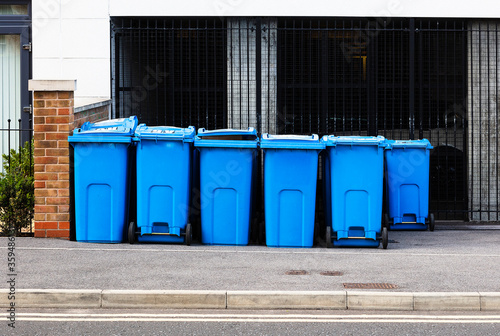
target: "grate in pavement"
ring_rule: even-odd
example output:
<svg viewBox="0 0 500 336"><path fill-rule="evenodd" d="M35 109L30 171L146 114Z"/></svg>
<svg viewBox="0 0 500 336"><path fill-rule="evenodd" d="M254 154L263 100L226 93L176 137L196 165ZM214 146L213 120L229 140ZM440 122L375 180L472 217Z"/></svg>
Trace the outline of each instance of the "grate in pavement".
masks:
<svg viewBox="0 0 500 336"><path fill-rule="evenodd" d="M397 285L388 283L343 283L344 288L349 289L395 289L399 288Z"/></svg>
<svg viewBox="0 0 500 336"><path fill-rule="evenodd" d="M286 275L308 275L309 273L307 271L303 270L290 270L285 272Z"/></svg>
<svg viewBox="0 0 500 336"><path fill-rule="evenodd" d="M342 272L338 271L323 271L325 272L321 272L320 274L326 276L342 276L343 274Z"/></svg>

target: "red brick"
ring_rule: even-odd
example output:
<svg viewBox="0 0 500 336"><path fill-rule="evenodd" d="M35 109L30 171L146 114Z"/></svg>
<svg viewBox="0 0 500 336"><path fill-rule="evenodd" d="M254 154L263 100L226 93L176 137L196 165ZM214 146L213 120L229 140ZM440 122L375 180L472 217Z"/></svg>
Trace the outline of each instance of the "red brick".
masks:
<svg viewBox="0 0 500 336"><path fill-rule="evenodd" d="M47 230L46 233L47 234L46 237L53 238L69 238L69 230Z"/></svg>
<svg viewBox="0 0 500 336"><path fill-rule="evenodd" d="M62 188L69 188L69 181L47 181L46 183L46 187L49 188L53 188L57 189Z"/></svg>
<svg viewBox="0 0 500 336"><path fill-rule="evenodd" d="M74 117L73 115L69 115L67 116L48 117L47 116L45 121L46 123L47 124L66 124L71 123L74 121Z"/></svg>
<svg viewBox="0 0 500 336"><path fill-rule="evenodd" d="M47 197L46 200L46 204L49 205L67 205L71 202L70 201L69 197Z"/></svg>
<svg viewBox="0 0 500 336"><path fill-rule="evenodd" d="M35 108L33 111L35 117L50 117L57 116L57 109L55 108ZM45 106L49 107L51 106L47 105Z"/></svg>
<svg viewBox="0 0 500 336"><path fill-rule="evenodd" d="M34 199L35 205L46 205L46 198L44 197L35 197Z"/></svg>
<svg viewBox="0 0 500 336"><path fill-rule="evenodd" d="M69 189L59 189L58 191L58 195L56 196L63 197L68 197L70 196L70 192Z"/></svg>
<svg viewBox="0 0 500 336"><path fill-rule="evenodd" d="M34 132L56 132L57 130L57 125L47 125L43 123L35 123L34 128Z"/></svg>
<svg viewBox="0 0 500 336"><path fill-rule="evenodd" d="M35 91L34 94L34 99L56 99L58 96L57 92L51 91Z"/></svg>
<svg viewBox="0 0 500 336"><path fill-rule="evenodd" d="M53 133L47 133L46 136L46 140L67 140L68 138L68 134L66 133L55 132Z"/></svg>
<svg viewBox="0 0 500 336"><path fill-rule="evenodd" d="M70 228L70 222L68 221L60 221L59 224L59 229L64 230L64 229L69 230ZM69 215L68 216L69 218Z"/></svg>
<svg viewBox="0 0 500 336"><path fill-rule="evenodd" d="M45 165L43 164L35 164L34 167L34 172L45 172Z"/></svg>
<svg viewBox="0 0 500 336"><path fill-rule="evenodd" d="M38 214L34 214L34 220L37 221L45 221L46 219L46 214L42 213L36 213Z"/></svg>
<svg viewBox="0 0 500 336"><path fill-rule="evenodd" d="M69 148L52 148L46 150L46 155L49 156L69 156Z"/></svg>
<svg viewBox="0 0 500 336"><path fill-rule="evenodd" d="M57 147L60 148L69 148L69 142L66 140L58 140L58 144Z"/></svg>
<svg viewBox="0 0 500 336"><path fill-rule="evenodd" d="M69 213L58 213L56 214L47 214L46 217L48 221L58 221L56 222L65 221L69 221L69 217L70 217ZM60 225L59 228L61 228ZM68 227L69 229L69 226Z"/></svg>
<svg viewBox="0 0 500 336"><path fill-rule="evenodd" d="M39 132L35 132L37 133L34 133L33 139L36 140L45 140L45 133Z"/></svg>
<svg viewBox="0 0 500 336"><path fill-rule="evenodd" d="M40 156L45 156L45 149L41 148L34 148L34 155L35 157Z"/></svg>
<svg viewBox="0 0 500 336"><path fill-rule="evenodd" d="M56 100L47 100L45 101L45 105L48 107L69 107L74 105L74 103L72 99L58 99Z"/></svg>
<svg viewBox="0 0 500 336"><path fill-rule="evenodd" d="M50 222L38 222L36 226L36 229L58 229L58 222L54 221Z"/></svg>
<svg viewBox="0 0 500 336"><path fill-rule="evenodd" d="M34 186L35 190L41 188L39 189L44 188L45 188L45 182L41 181L36 181L35 183L34 181Z"/></svg>
<svg viewBox="0 0 500 336"><path fill-rule="evenodd" d="M34 163L37 164L55 164L59 163L59 158L57 157L44 157L40 156L42 157L35 157L34 159Z"/></svg>
<svg viewBox="0 0 500 336"><path fill-rule="evenodd" d="M67 123L69 124L59 124L58 127L58 131L61 132L72 132L75 127L71 124Z"/></svg>
<svg viewBox="0 0 500 336"><path fill-rule="evenodd" d="M74 92L72 91L59 91L58 94L58 98L61 99L70 99L74 97Z"/></svg>
<svg viewBox="0 0 500 336"><path fill-rule="evenodd" d="M37 238L44 238L48 237L46 235L46 230L35 230L34 237Z"/></svg>
<svg viewBox="0 0 500 336"><path fill-rule="evenodd" d="M35 189L34 193L35 197L54 197L58 196L58 190L56 189Z"/></svg>
<svg viewBox="0 0 500 336"><path fill-rule="evenodd" d="M54 181L58 180L58 174L56 173L43 173L35 172L34 177L35 181L45 181L49 180Z"/></svg>
<svg viewBox="0 0 500 336"><path fill-rule="evenodd" d="M60 108L57 110L57 114L61 116L62 115L70 115L71 113L71 109L67 108Z"/></svg>
<svg viewBox="0 0 500 336"><path fill-rule="evenodd" d="M54 165L45 165L45 170L48 172L69 172L69 165L65 164L56 164Z"/></svg>
<svg viewBox="0 0 500 336"><path fill-rule="evenodd" d="M70 209L70 206L68 205L59 205L58 210L59 208L59 213L69 213Z"/></svg>
<svg viewBox="0 0 500 336"><path fill-rule="evenodd" d="M45 106L45 101L43 100L34 100L33 105L34 108L44 108Z"/></svg>
<svg viewBox="0 0 500 336"><path fill-rule="evenodd" d="M59 181L67 181L65 180L69 181L70 177L69 173L59 173L58 178Z"/></svg>
<svg viewBox="0 0 500 336"><path fill-rule="evenodd" d="M61 164L69 164L70 160L69 156L62 156L58 158L58 163Z"/></svg>
<svg viewBox="0 0 500 336"><path fill-rule="evenodd" d="M57 148L57 141L55 140L50 141L48 140L35 140L34 143L35 148Z"/></svg>
<svg viewBox="0 0 500 336"><path fill-rule="evenodd" d="M35 205L35 213L57 213L57 206L53 205Z"/></svg>

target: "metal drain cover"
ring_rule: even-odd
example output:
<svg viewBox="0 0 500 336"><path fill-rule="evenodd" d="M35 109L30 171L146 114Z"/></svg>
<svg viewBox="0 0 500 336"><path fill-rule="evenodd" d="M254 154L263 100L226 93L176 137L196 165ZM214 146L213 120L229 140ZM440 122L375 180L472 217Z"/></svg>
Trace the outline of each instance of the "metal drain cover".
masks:
<svg viewBox="0 0 500 336"><path fill-rule="evenodd" d="M290 270L284 273L287 275L308 275L309 273L307 271L303 270Z"/></svg>
<svg viewBox="0 0 500 336"><path fill-rule="evenodd" d="M342 272L338 271L323 271L325 272L321 272L320 274L326 276L342 276L343 274Z"/></svg>
<svg viewBox="0 0 500 336"><path fill-rule="evenodd" d="M397 285L388 283L343 283L344 288L349 289L395 289L399 288Z"/></svg>

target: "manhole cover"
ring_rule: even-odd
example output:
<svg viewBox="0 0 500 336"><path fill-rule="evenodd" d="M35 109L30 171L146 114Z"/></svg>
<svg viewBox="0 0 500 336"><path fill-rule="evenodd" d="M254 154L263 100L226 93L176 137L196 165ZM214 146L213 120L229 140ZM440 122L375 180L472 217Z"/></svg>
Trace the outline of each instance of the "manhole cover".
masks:
<svg viewBox="0 0 500 336"><path fill-rule="evenodd" d="M343 283L344 288L349 289L395 289L399 288L397 285L388 283Z"/></svg>
<svg viewBox="0 0 500 336"><path fill-rule="evenodd" d="M290 270L284 273L287 275L308 275L309 273L307 271L303 270Z"/></svg>
<svg viewBox="0 0 500 336"><path fill-rule="evenodd" d="M321 272L320 274L326 276L342 276L343 274L342 272L338 271L323 271L325 272Z"/></svg>

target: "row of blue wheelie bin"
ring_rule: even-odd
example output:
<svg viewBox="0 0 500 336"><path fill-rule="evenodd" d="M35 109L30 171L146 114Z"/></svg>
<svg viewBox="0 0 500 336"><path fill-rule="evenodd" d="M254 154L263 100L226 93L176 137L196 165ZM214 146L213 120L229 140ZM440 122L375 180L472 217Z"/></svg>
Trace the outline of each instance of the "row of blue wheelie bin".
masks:
<svg viewBox="0 0 500 336"><path fill-rule="evenodd" d="M287 135L263 134L260 138L255 129L238 130L232 129L211 130L162 126L149 127L144 124L138 125L136 117L93 123L85 123L68 138L74 150L75 225L77 241L111 243L128 242L191 243L193 230L190 218L191 209L195 206L201 210L201 242L205 244L228 245L248 245L253 211L259 147L263 152L265 235L266 246L275 247L312 247L314 240L318 167L318 161L322 162L321 169L327 246L349 246L388 247L388 229L433 229L433 219L428 210L429 178L429 152L432 147L427 140L402 141L398 140L387 140L383 137L349 136ZM137 211L134 220L129 220L129 200L132 192ZM199 185L200 204L193 204L192 185L195 180ZM386 198L386 210L383 215L384 194Z"/></svg>

